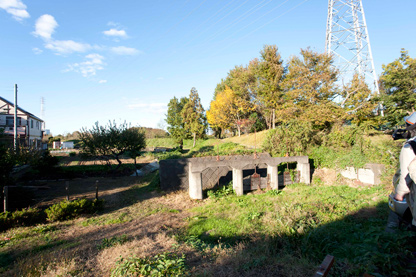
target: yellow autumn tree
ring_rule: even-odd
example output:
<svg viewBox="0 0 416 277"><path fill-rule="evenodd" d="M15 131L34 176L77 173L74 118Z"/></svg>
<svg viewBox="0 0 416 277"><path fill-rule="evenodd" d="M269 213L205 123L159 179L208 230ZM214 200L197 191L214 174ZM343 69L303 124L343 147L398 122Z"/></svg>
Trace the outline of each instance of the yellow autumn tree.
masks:
<svg viewBox="0 0 416 277"><path fill-rule="evenodd" d="M250 112L254 110L254 106L246 100L238 96L233 90L226 86L224 90L216 93L215 99L211 101L210 108L207 112L207 118L208 122L212 128L218 128L222 130L232 130L236 128L240 137L241 133L241 125L243 124L243 120L248 116Z"/></svg>

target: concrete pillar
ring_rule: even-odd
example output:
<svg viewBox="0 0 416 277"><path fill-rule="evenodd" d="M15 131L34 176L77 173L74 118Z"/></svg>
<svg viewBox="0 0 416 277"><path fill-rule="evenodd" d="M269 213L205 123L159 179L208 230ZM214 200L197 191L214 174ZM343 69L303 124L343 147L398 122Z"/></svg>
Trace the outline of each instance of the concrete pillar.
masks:
<svg viewBox="0 0 416 277"><path fill-rule="evenodd" d="M202 172L192 172L192 163L189 163L189 194L191 199L203 199L202 179Z"/></svg>
<svg viewBox="0 0 416 277"><path fill-rule="evenodd" d="M267 165L267 174L270 175L270 185L272 189L278 189L278 171L277 166L273 166Z"/></svg>
<svg viewBox="0 0 416 277"><path fill-rule="evenodd" d="M300 182L302 183L309 184L311 183L310 176L310 164L308 163L297 163L297 170L300 171Z"/></svg>
<svg viewBox="0 0 416 277"><path fill-rule="evenodd" d="M244 170L240 169L233 168L233 187L237 195L238 196L244 195L243 194L243 171Z"/></svg>
<svg viewBox="0 0 416 277"><path fill-rule="evenodd" d="M233 190L236 191L236 190L237 186L236 188L237 181L236 177L237 173L236 174L236 169L232 168L232 178L233 186Z"/></svg>

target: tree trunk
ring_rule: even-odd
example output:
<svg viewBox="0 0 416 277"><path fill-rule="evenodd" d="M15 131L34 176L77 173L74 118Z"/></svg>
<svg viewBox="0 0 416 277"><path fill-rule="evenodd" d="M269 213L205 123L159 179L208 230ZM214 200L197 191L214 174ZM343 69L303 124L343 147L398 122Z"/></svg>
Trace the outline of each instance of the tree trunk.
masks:
<svg viewBox="0 0 416 277"><path fill-rule="evenodd" d="M136 158L138 157L134 157L134 165L136 176L137 177L138 176L137 167L137 163Z"/></svg>
<svg viewBox="0 0 416 277"><path fill-rule="evenodd" d="M119 154L118 156L117 154L116 159L118 163L117 168L116 166L115 171L119 169L122 163L120 159L119 158Z"/></svg>
<svg viewBox="0 0 416 277"><path fill-rule="evenodd" d="M241 132L240 127L241 126L237 125L238 133L239 138L241 136Z"/></svg>
<svg viewBox="0 0 416 277"><path fill-rule="evenodd" d="M196 141L196 133L193 133L193 147L195 147Z"/></svg>
<svg viewBox="0 0 416 277"><path fill-rule="evenodd" d="M272 120L273 124L272 122L273 126L272 124L273 129L275 129L275 109L273 109L272 112L273 120L272 118L273 122Z"/></svg>

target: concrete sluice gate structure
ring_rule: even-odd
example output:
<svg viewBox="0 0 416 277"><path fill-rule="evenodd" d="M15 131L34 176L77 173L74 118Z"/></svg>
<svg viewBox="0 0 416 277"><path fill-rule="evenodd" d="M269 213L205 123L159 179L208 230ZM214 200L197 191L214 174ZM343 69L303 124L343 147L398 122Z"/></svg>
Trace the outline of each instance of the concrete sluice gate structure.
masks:
<svg viewBox="0 0 416 277"><path fill-rule="evenodd" d="M267 154L257 154L256 156L252 155L243 156L239 155L231 156L218 156L160 161L160 182L162 190L188 189L189 193L191 199L203 199L203 190L211 188L218 182L220 178L228 175L232 171L233 188L238 196L243 195L245 187L244 184L243 170L256 169L262 165L267 171L267 179L271 189L279 189L278 165L282 163L297 163L297 171L299 171L299 180L301 183L310 184L311 179L310 172L309 156L278 157L272 157Z"/></svg>

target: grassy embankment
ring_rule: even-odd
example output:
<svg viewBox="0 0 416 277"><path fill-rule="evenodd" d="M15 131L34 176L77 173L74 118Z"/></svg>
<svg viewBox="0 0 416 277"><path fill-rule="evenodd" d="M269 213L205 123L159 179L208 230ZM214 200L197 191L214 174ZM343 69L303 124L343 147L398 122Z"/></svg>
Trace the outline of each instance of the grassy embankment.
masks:
<svg viewBox="0 0 416 277"><path fill-rule="evenodd" d="M0 253L0 272L5 275L61 275L66 276L99 275L104 276L130 273L137 274L148 265L158 265L172 273L186 273L205 276L235 276L254 275L311 276L327 253L335 256L336 261L330 273L334 276L359 276L365 273L376 275L411 275L408 259L414 247L412 234L402 230L393 235L384 232L388 213L387 196L391 189L388 180L390 176L385 176L384 185L372 186L354 183L337 176L332 181L316 174L311 185L293 184L279 191L257 192L238 197L228 188L209 193L210 197L202 201L190 201L186 192L166 193L157 190L158 174L154 173L142 179L120 179L120 182L131 182L123 189L108 193L104 198L107 204L105 210L96 215L58 223L45 224L34 227L24 227L12 229L1 234ZM205 154L215 150L217 141L199 143L198 149L208 149ZM227 148L236 149L224 143L217 146L225 152ZM150 258L162 253L174 253L157 257L158 264Z"/></svg>

